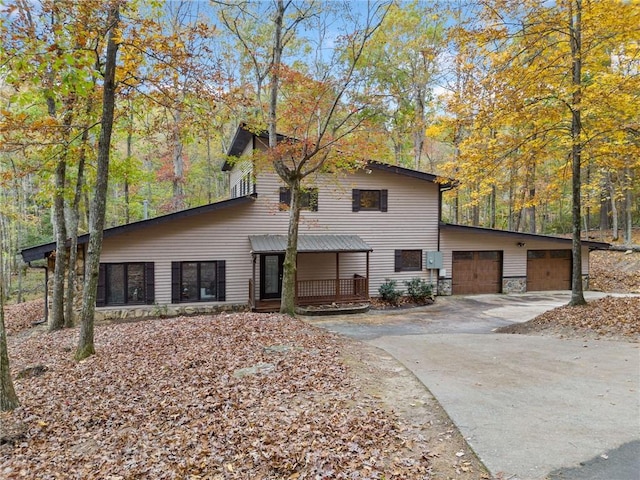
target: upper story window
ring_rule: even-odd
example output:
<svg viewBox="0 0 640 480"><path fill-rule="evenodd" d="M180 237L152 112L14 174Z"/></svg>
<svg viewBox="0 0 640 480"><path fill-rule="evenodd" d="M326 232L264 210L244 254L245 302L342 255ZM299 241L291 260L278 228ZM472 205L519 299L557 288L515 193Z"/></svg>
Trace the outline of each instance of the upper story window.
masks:
<svg viewBox="0 0 640 480"><path fill-rule="evenodd" d="M301 191L300 206L302 210L318 211L318 188L308 188ZM280 206L280 210L287 210L291 202L291 190L287 187L280 187L280 197L279 202Z"/></svg>
<svg viewBox="0 0 640 480"><path fill-rule="evenodd" d="M150 304L154 303L154 263L100 263L99 270L98 288L96 299L96 306Z"/></svg>
<svg viewBox="0 0 640 480"><path fill-rule="evenodd" d="M352 209L354 212L361 211L379 211L386 212L388 204L388 190L369 190L353 189L352 194Z"/></svg>
<svg viewBox="0 0 640 480"><path fill-rule="evenodd" d="M255 193L255 183L253 179L252 174L249 172L244 175L240 179L237 183L231 186L231 198L236 198L239 196L243 196L250 195Z"/></svg>

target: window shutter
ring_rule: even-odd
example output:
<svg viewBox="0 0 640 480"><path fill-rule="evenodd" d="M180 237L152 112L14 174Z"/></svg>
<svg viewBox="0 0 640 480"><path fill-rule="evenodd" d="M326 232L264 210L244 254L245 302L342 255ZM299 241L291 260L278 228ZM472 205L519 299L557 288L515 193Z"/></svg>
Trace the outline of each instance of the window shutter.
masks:
<svg viewBox="0 0 640 480"><path fill-rule="evenodd" d="M319 193L317 188L315 188L310 190L309 194L310 202L309 200L310 205L309 206L310 211L318 211L318 203Z"/></svg>
<svg viewBox="0 0 640 480"><path fill-rule="evenodd" d="M96 300L96 307L101 307L106 305L106 265L100 262L99 269L98 282Z"/></svg>
<svg viewBox="0 0 640 480"><path fill-rule="evenodd" d="M180 303L180 262L172 262L171 270L172 272L172 303Z"/></svg>
<svg viewBox="0 0 640 480"><path fill-rule="evenodd" d="M403 271L402 270L402 250L395 250L395 272Z"/></svg>
<svg viewBox="0 0 640 480"><path fill-rule="evenodd" d="M290 205L291 201L291 192L289 188L285 187L280 187L280 196L279 200L280 204L283 204Z"/></svg>
<svg viewBox="0 0 640 480"><path fill-rule="evenodd" d="M384 189L386 190L381 190L380 195L380 210L383 212L387 212L388 204L388 190Z"/></svg>
<svg viewBox="0 0 640 480"><path fill-rule="evenodd" d="M155 289L154 266L154 262L146 262L145 265L145 303L148 305L153 304L155 300Z"/></svg>
<svg viewBox="0 0 640 480"><path fill-rule="evenodd" d="M217 301L226 301L226 270L225 261L217 261L217 269L216 273L217 281Z"/></svg>
<svg viewBox="0 0 640 480"><path fill-rule="evenodd" d="M353 189L352 192L352 212L356 212L360 211L360 190L358 189Z"/></svg>

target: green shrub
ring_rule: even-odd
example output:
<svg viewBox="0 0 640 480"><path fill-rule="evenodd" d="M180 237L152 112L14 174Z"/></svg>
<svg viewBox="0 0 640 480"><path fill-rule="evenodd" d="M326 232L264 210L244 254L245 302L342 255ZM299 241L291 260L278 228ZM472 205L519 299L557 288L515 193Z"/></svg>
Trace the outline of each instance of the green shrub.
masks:
<svg viewBox="0 0 640 480"><path fill-rule="evenodd" d="M412 301L416 303L422 303L428 299L432 297L433 290L432 285L427 283L424 279L418 278L414 278L409 281L404 282L407 287L407 292Z"/></svg>
<svg viewBox="0 0 640 480"><path fill-rule="evenodd" d="M396 288L397 283L395 280L385 279L385 281L379 288L379 293L381 297L384 301L394 305L397 305L400 298L404 292Z"/></svg>

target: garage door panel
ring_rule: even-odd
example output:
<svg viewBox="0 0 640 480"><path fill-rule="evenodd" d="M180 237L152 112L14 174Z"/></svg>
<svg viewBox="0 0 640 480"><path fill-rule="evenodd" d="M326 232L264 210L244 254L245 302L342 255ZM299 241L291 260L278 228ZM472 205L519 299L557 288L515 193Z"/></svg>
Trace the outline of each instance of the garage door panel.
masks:
<svg viewBox="0 0 640 480"><path fill-rule="evenodd" d="M529 250L527 253L527 291L566 290L571 289L571 250L563 249L565 250Z"/></svg>
<svg viewBox="0 0 640 480"><path fill-rule="evenodd" d="M502 252L498 251L461 251L459 252L453 252L452 275L452 294L460 294L500 293L502 289Z"/></svg>

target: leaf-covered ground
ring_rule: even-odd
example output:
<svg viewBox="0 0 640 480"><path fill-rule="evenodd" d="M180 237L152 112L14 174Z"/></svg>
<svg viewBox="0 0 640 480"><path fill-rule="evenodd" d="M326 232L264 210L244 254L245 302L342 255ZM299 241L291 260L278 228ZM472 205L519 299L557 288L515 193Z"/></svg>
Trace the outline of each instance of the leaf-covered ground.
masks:
<svg viewBox="0 0 640 480"><path fill-rule="evenodd" d="M21 331L31 328L33 323L42 320L44 317L44 299L40 299L17 304L5 305L5 324L8 335L13 335Z"/></svg>
<svg viewBox="0 0 640 480"><path fill-rule="evenodd" d="M618 251L595 251L590 254L589 260L590 266L590 288L594 290L608 292L633 293L640 293L640 252L627 253Z"/></svg>
<svg viewBox="0 0 640 480"><path fill-rule="evenodd" d="M584 306L562 306L546 312L527 322L503 327L496 331L502 333L535 334L549 334L563 337L609 339L623 341L636 342L640 341L640 297L607 297L590 301Z"/></svg>
<svg viewBox="0 0 640 480"><path fill-rule="evenodd" d="M4 423L20 421L25 433L0 448L0 478L111 478L197 479L202 478L429 478L426 446L409 450L400 420L388 411L382 410L360 392L340 357L341 339L299 321L276 315L235 314L158 320L99 327L96 332L97 355L79 363L72 361L77 329L47 334L10 336L10 354L14 373L38 365L46 365L46 371L14 381L22 406L11 414L1 414Z"/></svg>

